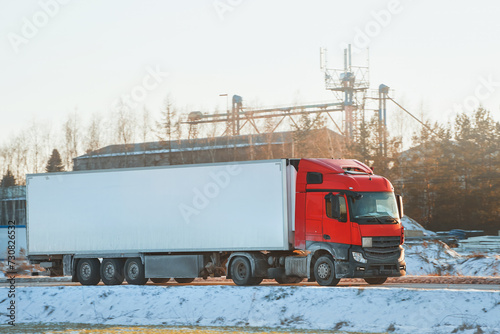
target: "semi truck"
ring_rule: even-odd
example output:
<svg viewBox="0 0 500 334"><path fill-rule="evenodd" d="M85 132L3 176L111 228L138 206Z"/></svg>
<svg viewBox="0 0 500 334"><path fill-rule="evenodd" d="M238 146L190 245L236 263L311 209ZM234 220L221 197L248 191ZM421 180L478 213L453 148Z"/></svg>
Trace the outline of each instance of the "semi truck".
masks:
<svg viewBox="0 0 500 334"><path fill-rule="evenodd" d="M173 278L180 283L188 283L199 277L205 278L225 276L237 285L258 285L264 279L273 279L282 284L294 284L306 279L324 286L334 286L343 278L363 278L368 284L383 284L387 278L405 275L406 267L403 248L404 230L400 220L403 214L402 196L395 195L392 184L384 177L375 175L370 167L356 160L334 159L279 159L269 160L53 173L27 175L27 246L29 260L46 268L54 275L70 276L83 285L96 285L101 281L107 285L131 284L142 285L149 281L161 283Z"/></svg>

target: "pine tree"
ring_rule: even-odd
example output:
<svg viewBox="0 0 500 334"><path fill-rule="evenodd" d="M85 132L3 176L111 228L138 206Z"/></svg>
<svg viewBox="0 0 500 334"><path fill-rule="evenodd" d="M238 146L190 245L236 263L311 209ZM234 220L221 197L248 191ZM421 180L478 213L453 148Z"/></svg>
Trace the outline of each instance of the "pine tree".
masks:
<svg viewBox="0 0 500 334"><path fill-rule="evenodd" d="M16 181L14 176L10 170L9 168L6 173L0 182L0 187L5 187L3 188L14 186L16 185Z"/></svg>
<svg viewBox="0 0 500 334"><path fill-rule="evenodd" d="M46 171L47 173L56 172L60 172L64 171L64 169L60 155L57 149L54 149L47 163L46 167Z"/></svg>

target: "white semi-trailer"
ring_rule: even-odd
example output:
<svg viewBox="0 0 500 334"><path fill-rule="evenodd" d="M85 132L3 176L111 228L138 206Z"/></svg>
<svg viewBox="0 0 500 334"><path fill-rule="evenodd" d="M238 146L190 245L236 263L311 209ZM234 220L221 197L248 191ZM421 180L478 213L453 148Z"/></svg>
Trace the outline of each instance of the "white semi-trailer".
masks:
<svg viewBox="0 0 500 334"><path fill-rule="evenodd" d="M354 194L353 190L343 191L326 189L311 190L310 199L300 196L299 192L304 194L308 185L314 187L325 186L328 173L338 174L347 179L364 175L372 180L371 169L354 160L338 160L344 164L364 171L346 175L341 166L335 170L322 159L282 159L275 160L74 172L27 175L27 237L28 255L31 261L49 269L53 275L72 275L74 280L86 285L94 285L102 281L107 285L121 284L124 279L130 284L145 284L148 279L158 283L174 278L179 282L189 282L198 277L227 275L240 285L258 284L265 278L275 278L279 283L297 282L306 277L325 285L335 284L340 277L348 277L349 245L337 237L350 235L350 224L342 222L343 227L329 239L321 240L323 219L337 219L337 223L344 219L339 199ZM400 258L400 227L394 193L385 194L393 216L390 222L393 226L386 231L398 237L392 237L390 255ZM317 237L308 232L308 213L316 217L310 227L317 230ZM400 274L399 265L390 272L380 272L373 276ZM318 260L328 256L325 266L319 267ZM297 233L295 229L295 218L300 217ZM326 199L328 206L332 211L324 210ZM387 188L387 182L381 180L380 184ZM333 220L326 226L333 227ZM295 189L299 184L303 191Z"/></svg>

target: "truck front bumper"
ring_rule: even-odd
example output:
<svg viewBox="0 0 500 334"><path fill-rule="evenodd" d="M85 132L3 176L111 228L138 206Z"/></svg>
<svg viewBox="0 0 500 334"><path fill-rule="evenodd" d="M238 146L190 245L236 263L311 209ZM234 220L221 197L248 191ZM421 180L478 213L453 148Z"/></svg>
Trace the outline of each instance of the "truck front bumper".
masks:
<svg viewBox="0 0 500 334"><path fill-rule="evenodd" d="M398 277L406 275L406 263L404 259L404 251L402 246L397 254L395 253L384 256L374 256L367 252L360 246L352 246L349 255L348 261L342 261L336 262L336 274L337 278L363 278L386 277ZM353 252L357 253L358 257L355 259Z"/></svg>

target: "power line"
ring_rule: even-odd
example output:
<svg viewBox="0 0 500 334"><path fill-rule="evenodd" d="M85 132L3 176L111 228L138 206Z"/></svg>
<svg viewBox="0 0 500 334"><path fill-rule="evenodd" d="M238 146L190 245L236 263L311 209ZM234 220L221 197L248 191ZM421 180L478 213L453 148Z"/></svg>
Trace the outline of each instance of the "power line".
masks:
<svg viewBox="0 0 500 334"><path fill-rule="evenodd" d="M419 119L406 109L394 100L392 97L388 96L386 97L399 107L413 118L418 122L424 127L437 136L440 137L440 135L438 134L431 128L426 124Z"/></svg>

